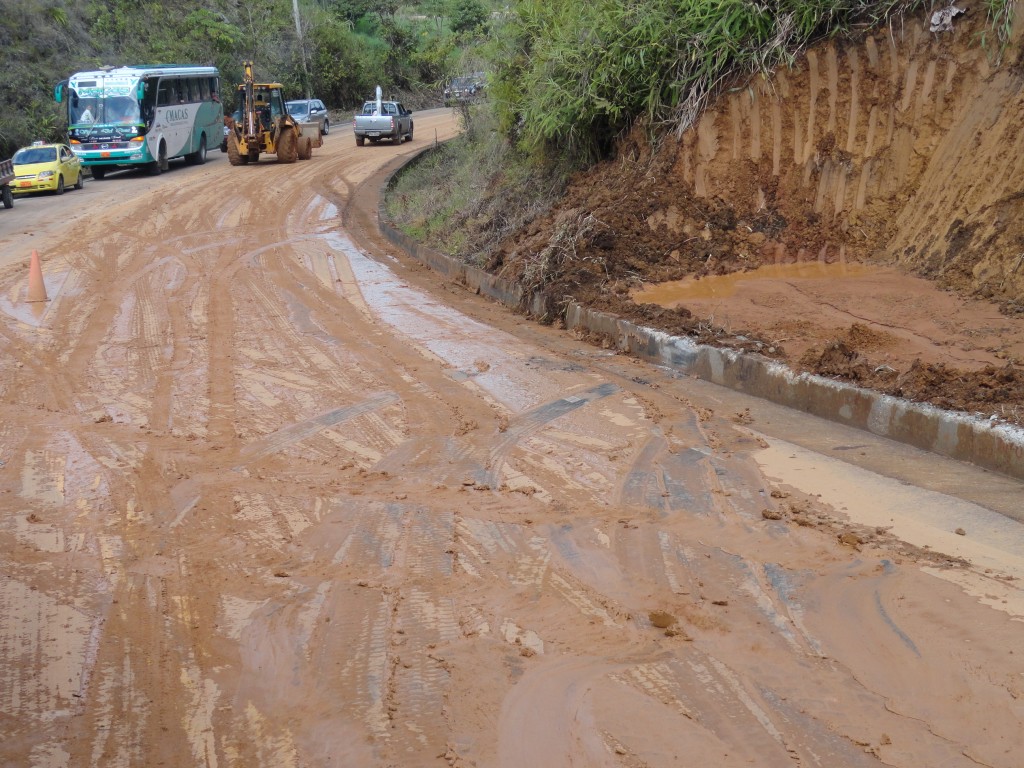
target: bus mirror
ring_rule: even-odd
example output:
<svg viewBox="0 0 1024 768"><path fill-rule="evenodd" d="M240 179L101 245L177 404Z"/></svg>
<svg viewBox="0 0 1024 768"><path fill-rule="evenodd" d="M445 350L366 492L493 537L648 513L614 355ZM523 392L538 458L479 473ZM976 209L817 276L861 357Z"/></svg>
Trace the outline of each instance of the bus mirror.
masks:
<svg viewBox="0 0 1024 768"><path fill-rule="evenodd" d="M57 103L63 103L64 89L65 82L63 81L55 85L54 92L54 98Z"/></svg>
<svg viewBox="0 0 1024 768"><path fill-rule="evenodd" d="M141 80L137 83L136 92L136 96L137 100L141 101L144 97L145 91L145 82Z"/></svg>

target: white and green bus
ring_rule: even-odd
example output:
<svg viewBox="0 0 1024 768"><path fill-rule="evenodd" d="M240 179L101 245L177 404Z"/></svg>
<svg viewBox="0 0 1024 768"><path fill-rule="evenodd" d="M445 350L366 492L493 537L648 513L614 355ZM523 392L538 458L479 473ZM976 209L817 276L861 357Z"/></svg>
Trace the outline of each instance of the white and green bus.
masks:
<svg viewBox="0 0 1024 768"><path fill-rule="evenodd" d="M112 68L77 73L57 85L54 93L56 101L66 105L69 143L74 153L95 179L102 179L109 170L144 165L155 175L167 169L170 158L183 157L190 164L205 163L208 147L220 145L223 132L223 109L219 97L219 73L216 68L184 65L160 65Z"/></svg>

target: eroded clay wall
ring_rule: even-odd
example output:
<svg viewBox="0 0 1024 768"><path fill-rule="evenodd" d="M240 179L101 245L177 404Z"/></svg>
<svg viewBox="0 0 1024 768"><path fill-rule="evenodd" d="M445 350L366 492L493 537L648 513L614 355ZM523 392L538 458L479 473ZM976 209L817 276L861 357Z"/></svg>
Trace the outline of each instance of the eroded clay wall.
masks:
<svg viewBox="0 0 1024 768"><path fill-rule="evenodd" d="M865 259L898 261L919 272L982 294L1024 299L1024 132L1024 100L1019 35L997 64L979 43L984 19L975 11L948 33L930 34L923 16L855 42L833 43L808 52L795 66L726 95L682 138L674 172L700 196L728 201L742 220L776 222L762 229L768 237L759 247L761 258L778 261Z"/></svg>

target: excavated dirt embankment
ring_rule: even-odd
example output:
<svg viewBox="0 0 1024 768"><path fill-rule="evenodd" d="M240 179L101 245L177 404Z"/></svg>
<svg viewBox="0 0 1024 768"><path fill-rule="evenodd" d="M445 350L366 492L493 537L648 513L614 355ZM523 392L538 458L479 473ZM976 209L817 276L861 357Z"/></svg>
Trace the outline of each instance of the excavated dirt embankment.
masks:
<svg viewBox="0 0 1024 768"><path fill-rule="evenodd" d="M855 41L841 41L809 51L795 66L726 93L677 141L668 139L653 151L639 129L625 141L616 157L575 182L563 202L522 236L500 246L489 266L514 279L539 252L559 254L563 262L551 291L654 327L755 350L788 361L791 365L905 397L1021 423L1024 418L1024 142L1024 66L1018 31L998 63L979 41L986 28L981 9L973 9L948 33L932 34L923 15ZM743 272L744 277L721 291L688 292L694 279ZM823 266L819 273L794 273L788 264ZM656 283L662 294L645 293Z"/></svg>
<svg viewBox="0 0 1024 768"><path fill-rule="evenodd" d="M761 226L735 228L760 262L872 260L893 262L959 290L1018 303L1024 300L1024 220L1023 216L1024 138L1020 130L1024 107L1020 46L1011 46L1000 69L993 69L989 53L979 45L982 18L976 16L947 33L931 34L920 19L900 29L884 30L859 42L811 50L798 67L729 95L687 135L677 154L673 175L700 198L723 200L739 218Z"/></svg>

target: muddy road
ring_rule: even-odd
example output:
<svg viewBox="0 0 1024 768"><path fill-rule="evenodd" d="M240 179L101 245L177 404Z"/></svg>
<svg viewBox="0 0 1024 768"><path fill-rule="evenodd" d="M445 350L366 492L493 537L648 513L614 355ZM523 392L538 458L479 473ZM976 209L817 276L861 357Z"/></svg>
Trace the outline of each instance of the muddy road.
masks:
<svg viewBox="0 0 1024 768"><path fill-rule="evenodd" d="M391 253L375 233L376 186L383 168L458 129L449 111L418 113L415 144L359 148L339 129L307 163L231 168L223 155L155 177L116 175L58 199L29 199L0 214L0 765L44 767L288 766L1018 766L1024 741L1024 537L1016 521L1021 485L640 364L507 314ZM33 247L41 254L50 302L25 304L26 266Z"/></svg>

